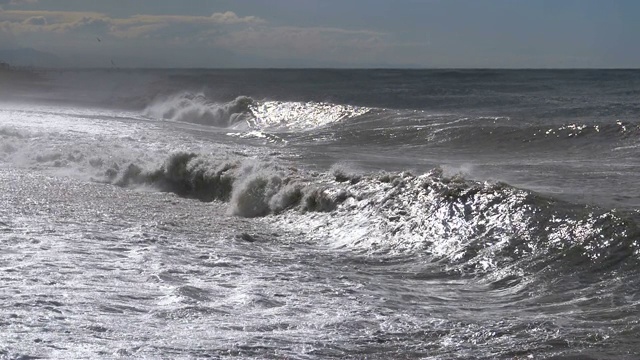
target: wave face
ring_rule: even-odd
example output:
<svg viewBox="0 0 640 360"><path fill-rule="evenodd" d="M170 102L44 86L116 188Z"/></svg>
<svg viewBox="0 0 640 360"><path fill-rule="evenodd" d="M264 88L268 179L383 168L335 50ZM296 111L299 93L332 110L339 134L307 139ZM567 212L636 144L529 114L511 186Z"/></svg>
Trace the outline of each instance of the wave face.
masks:
<svg viewBox="0 0 640 360"><path fill-rule="evenodd" d="M251 98L242 96L228 103L218 103L212 102L202 93L195 94L187 92L181 94L155 100L154 102L145 109L144 114L150 118L183 122L219 127L230 127L241 122L250 116L249 106L254 102Z"/></svg>
<svg viewBox="0 0 640 360"><path fill-rule="evenodd" d="M375 253L420 252L435 261L444 261L462 273L482 273L504 269L514 265L529 267L562 259L557 265L569 267L578 264L587 264L596 268L610 265L638 255L640 236L636 221L614 212L559 201L501 183L468 181L459 176L445 177L441 169L436 169L420 176L405 173L370 176L347 176L339 173L336 179L343 181L347 199L339 205L332 216L316 216L292 223L312 224L312 233L321 238L333 238L336 245Z"/></svg>
<svg viewBox="0 0 640 360"><path fill-rule="evenodd" d="M221 160L192 153L175 153L160 168L148 171L132 164L112 181L119 186L150 185L162 190L205 201L228 201L231 214L246 217L272 216L272 221L295 227L322 242L330 239L332 246L345 247L373 253L422 253L436 262L446 261L454 269L463 273L496 271L515 265L527 267L538 266L561 259L562 266L587 265L593 268L605 267L639 255L640 237L635 220L615 212L558 201L504 184L470 181L458 176L446 177L440 168L419 176L407 173L368 175L353 175L338 167L330 174L308 174L298 169L247 159L230 158Z"/></svg>
<svg viewBox="0 0 640 360"><path fill-rule="evenodd" d="M367 113L370 109L363 107L315 102L258 101L246 96L241 96L229 102L220 103L211 100L203 93L195 93L185 92L180 94L167 97L161 97L152 102L144 111L144 115L152 119L177 121L224 128L245 127L256 129L274 131L300 131L311 130L359 116Z"/></svg>
<svg viewBox="0 0 640 360"><path fill-rule="evenodd" d="M311 130L357 117L368 113L371 109L364 107L313 102L295 102L266 101L262 102L255 102L250 108L253 118L251 122L253 127L264 129L293 131L298 130Z"/></svg>
<svg viewBox="0 0 640 360"><path fill-rule="evenodd" d="M232 214L247 217L256 217L279 213L288 209L298 209L302 211L331 211L344 196L341 191L322 188L297 175L294 170L252 160L232 158L220 160L191 153L175 153L157 170L146 171L134 164L129 165L115 181L117 185L124 186L136 184L145 184L154 186L163 191L172 192L182 196L208 201L218 200L231 202L230 210Z"/></svg>

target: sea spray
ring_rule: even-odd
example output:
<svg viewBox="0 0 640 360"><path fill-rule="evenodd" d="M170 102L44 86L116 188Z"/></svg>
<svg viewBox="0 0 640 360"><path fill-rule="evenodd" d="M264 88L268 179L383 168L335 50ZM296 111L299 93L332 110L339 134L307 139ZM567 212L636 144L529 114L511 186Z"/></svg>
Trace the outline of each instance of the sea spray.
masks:
<svg viewBox="0 0 640 360"><path fill-rule="evenodd" d="M241 96L232 101L224 103L216 102L210 100L202 93L197 93L186 92L168 97L161 97L155 100L145 109L144 114L150 118L175 121L185 122L224 128L238 124L247 119L251 116L249 107L254 101L250 98L245 96Z"/></svg>
<svg viewBox="0 0 640 360"><path fill-rule="evenodd" d="M276 131L308 131L360 116L370 112L371 108L338 104L315 102L258 101L247 96L240 96L231 101L225 102L209 98L206 94L201 92L197 93L185 91L171 96L160 95L148 105L143 112L145 116L152 119L184 122L216 127L242 129L246 128Z"/></svg>
<svg viewBox="0 0 640 360"><path fill-rule="evenodd" d="M180 196L206 201L225 201L230 203L230 212L235 215L246 217L257 217L281 212L287 209L297 208L301 211L332 211L338 203L347 199L342 191L333 191L318 184L314 184L300 175L295 169L282 167L268 162L261 162L251 159L240 159L236 158L216 159L191 153L179 152L170 156L157 170L145 170L136 164L130 164L113 183L119 186L125 186L145 184L153 186L162 191L172 192Z"/></svg>
<svg viewBox="0 0 640 360"><path fill-rule="evenodd" d="M175 153L159 169L148 171L130 164L116 183L121 186L145 184L186 197L207 201L217 200L229 202L230 214L250 218L274 215L273 221L308 232L320 242L329 239L334 245L372 252L422 252L434 261L443 260L462 271L489 271L523 260L532 266L537 258L550 259L571 254L564 264L589 263L596 267L622 260L638 252L638 229L635 221L614 211L607 211L595 207L568 203L512 187L504 183L478 182L465 179L459 175L447 178L439 168L418 176L409 173L352 175L343 167L334 168L334 175L311 176L303 171L253 159L216 159L192 153ZM325 215L308 213L331 213Z"/></svg>

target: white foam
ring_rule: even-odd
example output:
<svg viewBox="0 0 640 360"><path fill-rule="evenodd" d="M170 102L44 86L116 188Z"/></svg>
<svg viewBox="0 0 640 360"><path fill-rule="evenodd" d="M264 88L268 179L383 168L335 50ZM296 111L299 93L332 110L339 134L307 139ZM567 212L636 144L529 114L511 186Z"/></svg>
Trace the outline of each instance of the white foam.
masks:
<svg viewBox="0 0 640 360"><path fill-rule="evenodd" d="M266 101L261 103L255 103L249 107L254 118L250 122L251 126L257 128L266 129L291 131L310 130L325 126L359 116L364 115L372 109L364 107L317 102L294 102Z"/></svg>
<svg viewBox="0 0 640 360"><path fill-rule="evenodd" d="M158 97L150 104L146 108L143 113L146 117L157 120L163 120L193 123L202 125L253 131L303 131L312 130L369 113L370 108L321 102L258 101L245 96L241 96L229 102L221 102L210 99L203 93L183 92L175 95Z"/></svg>
<svg viewBox="0 0 640 360"><path fill-rule="evenodd" d="M153 119L185 122L218 127L231 127L241 122L249 116L248 106L253 100L247 97L239 97L232 101L228 102L214 102L210 100L202 93L195 93L186 92L167 97L161 97L152 102L144 111L144 115Z"/></svg>

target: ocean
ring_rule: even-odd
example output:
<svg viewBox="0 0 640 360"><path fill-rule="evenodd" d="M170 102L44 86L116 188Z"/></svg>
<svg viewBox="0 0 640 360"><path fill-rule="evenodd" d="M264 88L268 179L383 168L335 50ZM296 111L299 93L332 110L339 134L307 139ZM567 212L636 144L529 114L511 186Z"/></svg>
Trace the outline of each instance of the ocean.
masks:
<svg viewBox="0 0 640 360"><path fill-rule="evenodd" d="M405 359L638 359L640 353L640 70L257 70L12 70L0 71L0 359L72 358Z"/></svg>

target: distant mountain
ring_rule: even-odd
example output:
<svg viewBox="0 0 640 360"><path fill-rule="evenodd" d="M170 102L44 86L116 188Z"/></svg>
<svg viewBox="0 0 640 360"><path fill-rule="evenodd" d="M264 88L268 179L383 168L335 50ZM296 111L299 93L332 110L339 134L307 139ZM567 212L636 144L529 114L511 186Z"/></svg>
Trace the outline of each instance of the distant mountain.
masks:
<svg viewBox="0 0 640 360"><path fill-rule="evenodd" d="M0 62L8 64L12 66L46 68L59 67L63 65L63 61L58 57L50 53L40 51L30 48L14 48L12 49L0 49Z"/></svg>

